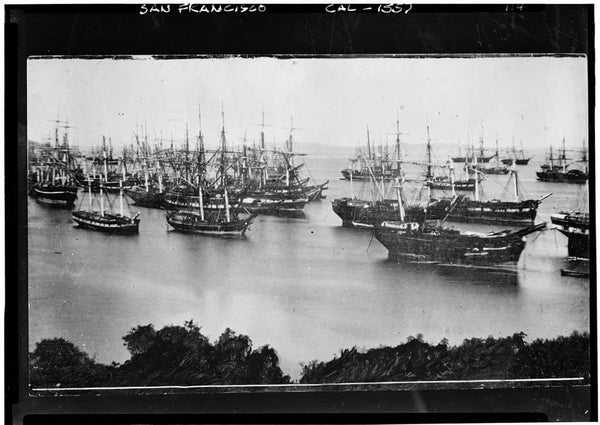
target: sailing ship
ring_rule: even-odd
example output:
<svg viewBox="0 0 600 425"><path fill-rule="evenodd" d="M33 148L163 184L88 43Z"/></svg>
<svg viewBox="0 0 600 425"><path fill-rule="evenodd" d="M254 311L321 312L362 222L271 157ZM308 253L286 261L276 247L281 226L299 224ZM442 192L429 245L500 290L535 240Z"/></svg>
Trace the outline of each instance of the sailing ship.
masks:
<svg viewBox="0 0 600 425"><path fill-rule="evenodd" d="M526 244L525 236L545 228L546 223L542 223L517 230L507 230L492 232L484 234L464 232L427 223L409 222L395 222L389 221L375 227L375 237L388 251L388 258L395 260L404 260L447 265L477 267L498 269L515 267Z"/></svg>
<svg viewBox="0 0 600 425"><path fill-rule="evenodd" d="M501 223L513 225L517 225L529 223L533 223L536 217L538 207L542 201L553 194L549 193L537 199L530 199L522 200L521 197L522 190L519 183L518 174L515 166L513 164L507 184L507 188L512 182L514 200L510 201L502 201L497 199L487 200L480 200L478 181L474 190L474 198L473 200L463 195L458 195L454 207L448 211L447 219L450 221L483 223ZM475 164L472 169L478 172Z"/></svg>
<svg viewBox="0 0 600 425"><path fill-rule="evenodd" d="M402 166L399 122L397 118L396 123L396 160L397 166L395 171L396 177L395 182L396 200L386 197L385 178L377 178L369 163L365 163L371 177L371 184L378 193L378 199L372 201L356 199L354 196L335 199L332 203L332 209L342 220L342 227L355 227L372 228L383 221L392 220L398 220L402 217L407 220L421 222L427 219L443 219L452 201L448 199L439 200L428 197L426 206L418 205L405 205L401 193L404 181L404 172ZM353 174L350 174L351 191L353 192Z"/></svg>
<svg viewBox="0 0 600 425"><path fill-rule="evenodd" d="M143 157L142 164L143 172L144 176L143 180L143 184L135 185L125 189L125 194L133 200L135 205L151 208L163 208L165 204L165 197L166 189L164 184L160 161L156 158L154 171L151 177L149 164L150 160L147 155Z"/></svg>
<svg viewBox="0 0 600 425"><path fill-rule="evenodd" d="M478 167L479 171L485 174L493 174L497 175L502 174L508 174L509 170L500 160L498 148L498 139L496 139L496 149L494 157L495 159L494 163L490 166L484 166L483 163ZM490 162L491 164L491 159Z"/></svg>
<svg viewBox="0 0 600 425"><path fill-rule="evenodd" d="M69 184L59 184L47 182L44 182L33 185L33 195L38 202L69 207L73 207L74 203L77 198L77 192L78 190L76 186Z"/></svg>
<svg viewBox="0 0 600 425"><path fill-rule="evenodd" d="M390 259L432 263L453 266L465 266L497 269L502 268L513 269L517 262L525 246L525 236L545 228L545 223L530 226L517 230L507 230L480 234L468 232L462 232L449 228L444 228L443 224L457 208L462 208L463 214L468 214L476 212L469 210L469 204L455 194L453 188L453 197L442 223L438 225L426 220L421 221L407 220L404 211L400 208L400 220L384 221L375 225L375 237L388 251L388 255ZM431 147L429 135L429 125L428 130L428 148L427 181L431 178ZM475 205L480 210L473 216L479 216L485 209L476 198ZM505 208L496 211L500 217L511 211ZM453 168L450 160L449 181L453 183ZM476 174L475 183L477 189L479 180Z"/></svg>
<svg viewBox="0 0 600 425"><path fill-rule="evenodd" d="M590 216L588 211L588 200L587 196L588 188L588 183L586 183L583 199L580 200L579 208L572 210L564 210L551 215L551 221L559 231L568 238L568 242L567 246L569 259L576 260L589 260L590 256Z"/></svg>
<svg viewBox="0 0 600 425"><path fill-rule="evenodd" d="M549 163L542 165L541 170L536 172L537 179L541 181L567 183L585 183L588 181L589 177L587 166L584 171L576 168L568 169L571 164L566 156L565 138L563 136L563 148L559 157L560 165L555 164L551 145L548 159ZM578 162L587 162L587 153L584 145L584 149L582 152L582 159Z"/></svg>
<svg viewBox="0 0 600 425"><path fill-rule="evenodd" d="M563 211L551 215L551 221L561 233L568 237L568 257L578 259L589 259L590 239L590 220L589 213L578 211Z"/></svg>
<svg viewBox="0 0 600 425"><path fill-rule="evenodd" d="M123 206L123 191L121 183L119 196L120 208L120 213L117 214L105 209L103 195L105 192L108 197L108 193L102 184L100 187L100 211L93 210L92 184L90 179L88 186L87 184L89 200L89 210L80 210L72 212L72 220L80 227L115 234L121 234L126 235L137 234L139 230L139 212L132 216L125 216ZM110 199L107 198L110 206Z"/></svg>
<svg viewBox="0 0 600 425"><path fill-rule="evenodd" d="M450 190L454 193L454 191L473 191L482 178L472 170L470 166L466 163L464 167L465 174L465 178L461 179L455 179L453 165L453 160L448 162L447 175L439 176L434 175L432 170L431 141L429 134L429 126L427 125L427 164L426 184L429 188L443 190L447 191ZM469 160L470 162L475 156L471 156ZM474 178L470 176L474 174Z"/></svg>
<svg viewBox="0 0 600 425"><path fill-rule="evenodd" d="M164 191L161 187L161 185L157 186L147 186L146 188L135 185L125 190L126 195L132 199L135 205L150 208L163 208L165 201L165 195Z"/></svg>
<svg viewBox="0 0 600 425"><path fill-rule="evenodd" d="M468 161L469 152L469 148L467 146L467 155L465 156L463 156L461 151L461 147L459 145L458 152L458 156L454 157L451 158L453 162L458 163L464 163Z"/></svg>
<svg viewBox="0 0 600 425"><path fill-rule="evenodd" d="M240 208L231 208L229 202L229 195L225 161L226 147L226 141L224 121L224 112L222 111L223 124L221 134L221 152L219 176L224 202L224 211L221 209L205 209L203 182L204 178L204 164L200 164L200 173L198 177L198 209L192 208L188 208L172 210L167 210L166 215L166 222L177 231L187 233L191 233L224 237L244 237L248 228L258 213L254 212L243 218L239 217Z"/></svg>
<svg viewBox="0 0 600 425"><path fill-rule="evenodd" d="M472 146L468 145L467 148L467 152L466 156L462 156L460 145L459 148L459 155L455 157L452 157L452 161L458 163L471 163L477 155L479 163L488 163L493 158L497 157L497 151L494 155L488 156L484 155L486 150L484 147L483 140L483 127L482 130L482 135L480 141L479 153L478 154L474 144Z"/></svg>
<svg viewBox="0 0 600 425"><path fill-rule="evenodd" d="M521 142L521 149L517 150L515 146L514 140L513 138L512 150L507 152L509 156L506 158L501 159L501 162L506 165L510 165L514 162L517 165L528 165L528 164L532 157L526 157L524 151L522 141Z"/></svg>
<svg viewBox="0 0 600 425"><path fill-rule="evenodd" d="M304 163L297 165L293 162L295 157L305 155L294 151L293 127L293 120L291 119L290 133L285 143L285 150L266 150L264 142L264 111L263 116L259 148L244 148L239 167L239 186L237 192L240 202L240 206L251 212L272 215L281 215L292 217L301 218L305 216L304 207L310 202L324 198L323 192L327 189L328 181L321 184L309 183L313 176L302 180L299 175L299 168L306 168ZM271 153L270 162L267 154Z"/></svg>
<svg viewBox="0 0 600 425"><path fill-rule="evenodd" d="M476 184L476 178L470 178L462 180L457 180L453 182L449 176L433 176L427 183L428 186L433 189L446 190L451 190L454 186L454 190L465 191L474 191Z"/></svg>
<svg viewBox="0 0 600 425"><path fill-rule="evenodd" d="M417 206L403 206L398 199L387 199L372 201L360 200L346 197L332 200L332 209L342 220L342 227L357 227L372 228L384 221L393 220L397 220L401 217L400 210L404 208L405 220L421 222L425 220L429 220L442 219L451 205L451 201L444 199L438 200L433 198L427 207Z"/></svg>
<svg viewBox="0 0 600 425"><path fill-rule="evenodd" d="M405 260L417 262L424 262L450 266L473 267L514 270L521 253L526 245L524 236L545 228L545 223L534 225L518 230L507 230L482 234L467 232L462 232L449 228L443 227L443 222L450 217L454 209L461 205L460 197L455 197L445 218L440 225L434 224L430 221L406 221L402 214L402 221L385 221L375 226L375 235L378 241L388 249L388 258L396 260ZM463 212L469 204L462 201ZM475 207L482 208L477 203ZM473 212L466 210L469 214Z"/></svg>
<svg viewBox="0 0 600 425"><path fill-rule="evenodd" d="M355 158L350 159L351 167L341 170L342 175L344 180L362 181L369 181L373 174L377 180L381 180L394 181L398 176L398 167L394 168L393 163L390 159L387 147L379 146L379 156L376 152L377 150L370 140L370 133L367 125L367 138L366 155L360 147ZM355 167L356 162L360 164L360 167Z"/></svg>
<svg viewBox="0 0 600 425"><path fill-rule="evenodd" d="M111 138L108 138L108 146L104 135L102 138L102 144L99 150L92 150L92 155L85 158L89 165L87 170L80 169L74 175L75 180L79 186L87 190L88 185L90 185L93 193L99 193L102 185L104 191L118 193L123 189L127 189L139 182L127 172L125 153L121 158L114 157Z"/></svg>
<svg viewBox="0 0 600 425"><path fill-rule="evenodd" d="M167 211L166 216L167 223L179 232L202 234L217 236L234 236L243 237L248 228L258 213L256 212L250 214L244 218L239 217L237 211L233 211L229 205L227 197L227 189L225 189L225 195L226 199L225 208L225 212L213 209L205 210L202 199L202 187L199 191L201 202L198 210L190 208L170 211Z"/></svg>
<svg viewBox="0 0 600 425"><path fill-rule="evenodd" d="M75 168L74 160L70 151L68 139L68 134L64 132L62 144L59 140L59 127L66 128L71 128L67 122L56 120L57 125L55 131L54 147L45 149L41 156L38 160L35 169L31 176L33 183L30 189L30 193L38 202L48 204L59 206L73 207L74 203L77 198L77 194L78 190L72 178L72 173Z"/></svg>

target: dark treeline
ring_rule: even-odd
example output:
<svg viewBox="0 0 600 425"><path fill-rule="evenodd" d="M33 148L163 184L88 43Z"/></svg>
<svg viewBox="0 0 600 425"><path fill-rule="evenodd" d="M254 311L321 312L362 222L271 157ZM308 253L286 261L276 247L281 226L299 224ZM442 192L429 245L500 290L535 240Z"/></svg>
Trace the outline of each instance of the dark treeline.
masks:
<svg viewBox="0 0 600 425"><path fill-rule="evenodd" d="M152 325L134 327L123 339L131 358L122 364L105 365L96 362L70 342L61 338L45 339L37 343L34 351L30 355L30 383L33 388L105 386L278 384L289 383L291 378L281 371L276 350L266 345L253 350L251 338L228 329L212 344L192 320L181 326L167 326L157 331ZM590 339L588 334L575 332L569 336L546 340L538 339L530 343L524 342L525 334L518 333L506 338L469 339L457 346L451 347L444 341L436 345L427 344L420 338L410 338L407 342L394 347L382 347L361 352L356 348L342 350L340 355L327 362L312 361L304 366L299 383L326 383L424 380L584 377L589 383L590 369Z"/></svg>
<svg viewBox="0 0 600 425"><path fill-rule="evenodd" d="M228 385L251 384L278 384L290 382L290 377L283 374L279 366L279 359L274 349L268 346L253 349L250 337L238 334L227 328L215 343L211 343L196 324L190 321L183 326L167 326L158 331L151 325L135 327L122 339L131 354L131 359L121 364L104 365L97 363L70 342L61 338L41 340L30 355L30 383L32 387L134 386L157 385L200 385L221 384Z"/></svg>
<svg viewBox="0 0 600 425"><path fill-rule="evenodd" d="M589 383L590 371L590 339L587 333L580 334L576 332L567 337L559 337L549 340L538 339L530 343L524 342L525 333L517 333L510 337L482 339L478 338L466 339L459 346L449 347L445 341L433 346L417 338L409 338L409 342L393 347L383 347L369 350L361 353L355 348L342 350L339 356L328 362L320 362L314 361L304 366L300 383L326 383L428 380L487 379L510 379L525 378L584 377Z"/></svg>

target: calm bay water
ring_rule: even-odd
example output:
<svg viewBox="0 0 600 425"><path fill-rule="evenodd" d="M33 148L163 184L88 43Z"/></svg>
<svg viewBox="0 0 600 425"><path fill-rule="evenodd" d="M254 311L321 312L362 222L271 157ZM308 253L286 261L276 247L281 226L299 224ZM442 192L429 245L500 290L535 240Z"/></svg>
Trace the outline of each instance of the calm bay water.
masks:
<svg viewBox="0 0 600 425"><path fill-rule="evenodd" d="M228 327L251 337L255 347L268 343L278 351L283 371L298 379L301 362L331 359L341 348L395 345L421 333L426 341L436 343L445 337L454 345L469 337L506 336L523 330L529 339L567 335L575 330L589 332L589 280L560 276L560 269L566 265L566 237L552 230L529 236L516 276L506 277L471 271L450 272L437 268L387 262L387 252L367 230L341 228L341 221L331 209L331 199L350 195L350 182L339 180L340 170L348 166L345 159L310 158L307 162L316 181L330 180L327 199L306 206L306 219L259 216L244 240L223 239L176 233L168 229L163 211L131 206L132 211L142 212L139 236L112 236L75 227L69 210L53 209L29 200L29 344L31 349L43 338L61 337L71 341L103 363L122 362L130 358L121 339L133 326L151 323L157 328L193 319L213 341ZM528 166L519 168L522 185L531 199L553 192L540 206L537 221L548 221L555 209L574 208L580 204L586 186L537 182L534 174L540 162L533 162ZM501 196L506 186L507 176L488 176L483 189L489 198ZM368 188L355 184L355 193L367 196ZM476 226L477 230L500 230L506 227Z"/></svg>

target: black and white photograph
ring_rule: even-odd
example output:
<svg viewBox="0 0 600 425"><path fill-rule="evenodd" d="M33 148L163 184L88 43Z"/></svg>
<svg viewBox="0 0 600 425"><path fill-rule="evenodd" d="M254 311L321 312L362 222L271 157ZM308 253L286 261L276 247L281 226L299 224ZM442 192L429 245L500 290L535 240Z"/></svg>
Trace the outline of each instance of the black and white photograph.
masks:
<svg viewBox="0 0 600 425"><path fill-rule="evenodd" d="M180 394L337 391L418 391L422 389L559 389L587 394L587 403L546 395L524 411L551 406L553 420L590 421L590 388L595 385L595 288L595 253L590 242L590 198L594 186L589 61L586 54L454 54L419 54L239 55L30 55L26 61L26 189L26 277L27 394L31 398L109 397L121 394Z"/></svg>

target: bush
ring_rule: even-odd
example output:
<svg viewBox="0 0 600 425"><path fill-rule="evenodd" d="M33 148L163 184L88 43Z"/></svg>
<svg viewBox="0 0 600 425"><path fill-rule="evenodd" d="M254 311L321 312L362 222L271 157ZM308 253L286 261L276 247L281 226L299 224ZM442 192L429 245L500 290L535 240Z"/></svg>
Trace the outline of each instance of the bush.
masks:
<svg viewBox="0 0 600 425"><path fill-rule="evenodd" d="M85 387L103 385L110 380L115 371L115 367L98 364L85 353L79 350L73 343L61 338L45 339L37 343L34 351L30 355L29 361L30 369L30 386L35 387Z"/></svg>
<svg viewBox="0 0 600 425"><path fill-rule="evenodd" d="M36 350L30 354L31 384L36 387L128 386L163 385L204 385L269 384L288 383L291 379L281 371L277 354L273 348L265 346L253 351L250 337L243 335L238 335L228 327L213 346L192 320L181 326L168 326L156 331L152 324L134 327L123 337L124 343L132 357L121 365L115 364L108 366L97 364L71 343L62 339L43 340L36 345Z"/></svg>

